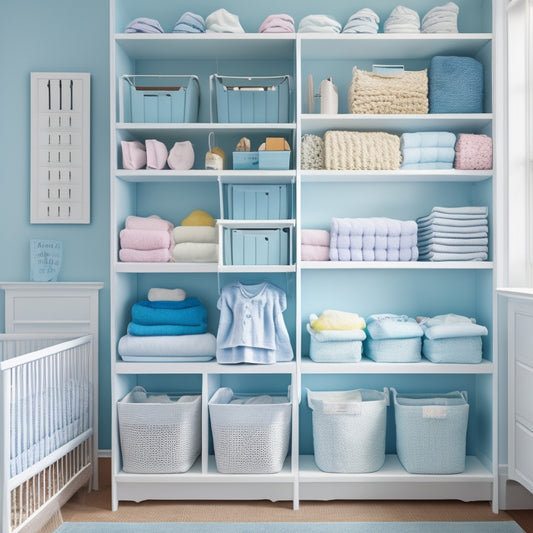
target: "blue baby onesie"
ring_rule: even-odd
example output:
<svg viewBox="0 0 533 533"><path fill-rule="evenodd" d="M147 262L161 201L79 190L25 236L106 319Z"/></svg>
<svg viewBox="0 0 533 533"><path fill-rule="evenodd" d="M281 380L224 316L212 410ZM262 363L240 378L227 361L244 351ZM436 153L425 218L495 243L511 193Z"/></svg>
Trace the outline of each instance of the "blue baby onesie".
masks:
<svg viewBox="0 0 533 533"><path fill-rule="evenodd" d="M217 304L220 311L220 318L217 336L217 346L216 355L218 363L250 363L271 364L281 361L289 361L294 357L289 337L282 313L286 308L286 294L278 287L268 282L252 285L247 285L238 282L227 285L223 288Z"/></svg>

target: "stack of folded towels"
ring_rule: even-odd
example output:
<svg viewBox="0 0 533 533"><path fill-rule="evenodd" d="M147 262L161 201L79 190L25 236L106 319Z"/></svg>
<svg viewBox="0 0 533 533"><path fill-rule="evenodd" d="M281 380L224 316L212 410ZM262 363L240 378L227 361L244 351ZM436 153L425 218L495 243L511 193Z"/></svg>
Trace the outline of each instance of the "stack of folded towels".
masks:
<svg viewBox="0 0 533 533"><path fill-rule="evenodd" d="M225 9L221 8L212 13L205 19L206 27L206 32L223 33L244 33L244 30L241 25L238 16L229 12Z"/></svg>
<svg viewBox="0 0 533 533"><path fill-rule="evenodd" d="M393 9L384 24L384 33L420 33L420 18L417 12L404 6L399 5Z"/></svg>
<svg viewBox="0 0 533 533"><path fill-rule="evenodd" d="M362 350L362 342L366 337L364 330L366 325L365 320L356 313L334 310L325 310L319 317L315 314L311 314L307 326L307 330L310 335L310 358L316 362L357 362L361 360Z"/></svg>
<svg viewBox="0 0 533 533"><path fill-rule="evenodd" d="M185 12L178 20L175 24L173 31L175 33L206 33L206 25L203 17L197 14L190 12Z"/></svg>
<svg viewBox="0 0 533 533"><path fill-rule="evenodd" d="M330 243L330 235L327 230L313 229L301 229L301 261L329 261Z"/></svg>
<svg viewBox="0 0 533 533"><path fill-rule="evenodd" d="M164 31L159 22L155 19L144 17L140 17L133 20L127 25L125 29L125 33L163 33Z"/></svg>
<svg viewBox="0 0 533 533"><path fill-rule="evenodd" d="M259 29L259 33L295 33L295 29L294 20L290 15L286 14L275 14L267 17L262 23Z"/></svg>
<svg viewBox="0 0 533 533"><path fill-rule="evenodd" d="M415 221L406 221L391 219L383 217L373 217L369 218L332 218L330 237L330 261L414 261L418 260L417 237L417 225Z"/></svg>
<svg viewBox="0 0 533 533"><path fill-rule="evenodd" d="M342 25L336 20L324 14L312 14L301 19L298 28L298 33L340 33L342 29Z"/></svg>
<svg viewBox="0 0 533 533"><path fill-rule="evenodd" d="M402 154L402 160L401 169L449 169L453 168L455 155L455 146L456 138L455 134L448 132L419 132L415 133L405 133L400 136L400 147Z"/></svg>
<svg viewBox="0 0 533 533"><path fill-rule="evenodd" d="M417 219L418 229L418 246L421 260L438 261L455 261L486 260L488 256L488 208L484 206L466 206L464 207L434 207L429 215Z"/></svg>
<svg viewBox="0 0 533 533"><path fill-rule="evenodd" d="M127 217L124 229L120 231L120 241L119 260L125 262L168 262L171 258L171 252L173 245L173 235L172 237L173 224L155 215L147 217L131 216Z"/></svg>
<svg viewBox="0 0 533 533"><path fill-rule="evenodd" d="M195 210L183 220L181 226L176 226L173 231L173 237L175 244L172 251L172 257L175 262L218 262L218 232L215 226L216 222L214 218L207 212L200 210Z"/></svg>
<svg viewBox="0 0 533 533"><path fill-rule="evenodd" d="M203 304L196 298L186 298L185 290L179 289L151 288L148 294L148 300L138 302L133 305L131 310L132 320L128 325L127 334L120 339L118 347L119 354L125 361L206 361L214 358L216 350L216 337L212 334L207 332L207 311Z"/></svg>
<svg viewBox="0 0 533 533"><path fill-rule="evenodd" d="M442 6L438 6L432 9L423 17L422 24L422 32L427 33L458 33L457 20L459 8L454 2L450 2Z"/></svg>
<svg viewBox="0 0 533 533"><path fill-rule="evenodd" d="M341 33L358 33L373 34L378 32L380 19L378 15L372 10L368 8L363 8L350 16Z"/></svg>

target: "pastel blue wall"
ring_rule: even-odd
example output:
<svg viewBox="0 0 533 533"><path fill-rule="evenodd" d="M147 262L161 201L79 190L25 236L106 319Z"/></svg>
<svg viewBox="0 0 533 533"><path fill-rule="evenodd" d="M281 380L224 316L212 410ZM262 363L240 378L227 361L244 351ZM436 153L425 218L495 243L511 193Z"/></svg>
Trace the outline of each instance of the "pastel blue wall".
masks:
<svg viewBox="0 0 533 533"><path fill-rule="evenodd" d="M36 238L63 240L63 262L59 281L101 281L106 284L100 294L99 449L110 449L110 372L109 339L109 6L108 0L75 1L64 0L2 0L2 31L0 35L0 142L2 158L0 180L0 281L29 281L29 240ZM48 224L30 224L30 75L31 71L54 72L89 72L91 76L91 223L78 225ZM0 329L4 323L3 302L0 307Z"/></svg>

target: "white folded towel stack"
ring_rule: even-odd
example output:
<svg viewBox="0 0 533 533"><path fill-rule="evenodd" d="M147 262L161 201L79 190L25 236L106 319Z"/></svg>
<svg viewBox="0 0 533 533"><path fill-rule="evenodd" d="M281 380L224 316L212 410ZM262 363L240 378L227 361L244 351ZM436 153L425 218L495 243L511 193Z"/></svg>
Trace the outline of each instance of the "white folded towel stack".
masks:
<svg viewBox="0 0 533 533"><path fill-rule="evenodd" d="M417 12L409 8L400 5L393 9L384 25L384 33L420 33L420 18Z"/></svg>
<svg viewBox="0 0 533 533"><path fill-rule="evenodd" d="M458 33L457 18L458 20L459 7L454 2L450 2L445 5L436 7L430 10L422 19L422 32L427 33Z"/></svg>

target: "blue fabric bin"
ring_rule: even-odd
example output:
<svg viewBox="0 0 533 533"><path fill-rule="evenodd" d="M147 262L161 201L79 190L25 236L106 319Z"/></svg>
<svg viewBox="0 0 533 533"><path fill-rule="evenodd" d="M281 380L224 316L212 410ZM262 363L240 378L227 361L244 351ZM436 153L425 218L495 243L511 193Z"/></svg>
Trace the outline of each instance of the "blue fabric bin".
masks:
<svg viewBox="0 0 533 533"><path fill-rule="evenodd" d="M454 56L436 56L431 59L428 71L429 113L483 113L484 74L482 63L470 57Z"/></svg>
<svg viewBox="0 0 533 533"><path fill-rule="evenodd" d="M263 229L231 228L224 228L224 263L227 265L285 265L289 264L290 256L290 243L291 233L290 228L267 228Z"/></svg>
<svg viewBox="0 0 533 533"><path fill-rule="evenodd" d="M233 170L259 170L259 152L233 152Z"/></svg>
<svg viewBox="0 0 533 533"><path fill-rule="evenodd" d="M290 167L290 163L291 151L271 151L263 150L259 152L259 170L288 170Z"/></svg>
<svg viewBox="0 0 533 533"><path fill-rule="evenodd" d="M396 445L398 458L407 472L418 474L452 474L464 472L466 463L466 439L469 409L466 392L453 392L441 394L400 394L391 387L393 397L396 428Z"/></svg>
<svg viewBox="0 0 533 533"><path fill-rule="evenodd" d="M290 91L289 84L291 78L287 75L268 77L245 77L225 76L213 73L210 78L211 102L211 118L213 122L226 123L286 123L290 121Z"/></svg>
<svg viewBox="0 0 533 533"><path fill-rule="evenodd" d="M120 113L122 122L143 123L180 123L197 122L198 118L199 101L200 93L198 77L193 75L177 76L123 75L122 80L125 85Z"/></svg>
<svg viewBox="0 0 533 533"><path fill-rule="evenodd" d="M414 338L396 339L374 339L368 338L364 341L363 348L364 354L369 358L378 362L416 362L421 360L422 341L419 336Z"/></svg>
<svg viewBox="0 0 533 533"><path fill-rule="evenodd" d="M423 338L422 349L423 355L429 360L436 363L447 363L476 364L482 362L482 341L481 336L473 336L471 337L462 337L434 339Z"/></svg>
<svg viewBox="0 0 533 533"><path fill-rule="evenodd" d="M281 220L291 218L291 206L289 190L287 184L277 184L273 185L263 184L228 184L228 218L232 219L247 220Z"/></svg>

